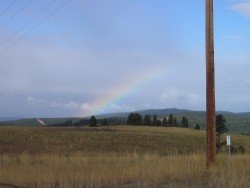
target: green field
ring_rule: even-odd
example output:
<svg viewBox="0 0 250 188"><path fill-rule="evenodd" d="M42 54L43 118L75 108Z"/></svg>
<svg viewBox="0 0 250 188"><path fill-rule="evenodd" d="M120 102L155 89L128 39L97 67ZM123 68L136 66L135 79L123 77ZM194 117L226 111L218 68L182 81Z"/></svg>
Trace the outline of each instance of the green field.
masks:
<svg viewBox="0 0 250 188"><path fill-rule="evenodd" d="M250 182L250 136L244 136L232 135L232 141L235 147L241 145L247 150L245 154L238 155L233 155L230 168L227 164L227 159L225 154L220 154L214 167L207 171L205 167L205 132L188 129L156 127L115 126L108 129L104 128L57 128L35 127L0 127L0 184L7 184L34 187L98 187L102 186L113 187L146 187L159 186L182 187L199 187L203 186L222 187L247 187Z"/></svg>

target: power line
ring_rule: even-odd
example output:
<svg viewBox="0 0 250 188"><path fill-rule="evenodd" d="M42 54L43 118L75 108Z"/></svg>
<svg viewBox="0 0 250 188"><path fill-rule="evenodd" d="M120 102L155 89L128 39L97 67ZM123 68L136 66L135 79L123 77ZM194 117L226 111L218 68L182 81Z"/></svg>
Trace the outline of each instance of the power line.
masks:
<svg viewBox="0 0 250 188"><path fill-rule="evenodd" d="M1 17L14 5L17 0L14 0L1 12L0 17Z"/></svg>
<svg viewBox="0 0 250 188"><path fill-rule="evenodd" d="M67 0L56 9L52 12L40 22L32 28L26 32L26 33L21 36L16 40L13 42L8 46L2 50L1 49L0 53L2 53L7 50L9 49L20 41L30 33L40 26L42 24L45 22L52 16L59 11L71 1L72 0Z"/></svg>
<svg viewBox="0 0 250 188"><path fill-rule="evenodd" d="M28 0L22 7L17 10L17 12L4 22L0 27L2 27L6 25L7 24L12 20L26 7L32 0Z"/></svg>
<svg viewBox="0 0 250 188"><path fill-rule="evenodd" d="M52 5L58 0L54 0L49 3L49 4L36 14L24 24L17 30L13 33L7 38L4 40L3 39L0 45L1 46L8 42L10 40L24 28L36 18L42 14L44 12Z"/></svg>

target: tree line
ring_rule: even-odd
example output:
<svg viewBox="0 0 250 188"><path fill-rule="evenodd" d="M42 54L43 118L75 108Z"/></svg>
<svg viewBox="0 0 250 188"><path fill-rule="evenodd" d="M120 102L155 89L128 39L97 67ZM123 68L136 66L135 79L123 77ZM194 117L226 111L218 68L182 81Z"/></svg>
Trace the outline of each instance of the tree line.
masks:
<svg viewBox="0 0 250 188"><path fill-rule="evenodd" d="M172 114L169 115L162 118L158 118L157 115L153 115L152 118L150 114L146 114L146 115L142 117L142 115L138 113L130 113L126 119L122 118L108 118L98 119L94 116L92 116L88 119L84 118L84 119L78 121L74 121L70 120L67 121L49 125L50 126L69 127L73 126L75 127L79 127L88 125L91 127L101 126L116 125L134 125L138 126L142 125L147 126L154 126L175 127L179 127L188 128L190 127L188 119L186 116L183 116L181 122L178 122L177 117L176 117ZM200 126L197 123L194 128L200 130Z"/></svg>
<svg viewBox="0 0 250 188"><path fill-rule="evenodd" d="M70 120L64 121L66 122L61 122L47 125L47 126L54 127L79 127L88 126L92 127L99 126L118 125L125 124L123 119L121 118L115 118L117 117L111 118L104 118L98 119L94 116L89 117L91 118L86 118L76 121Z"/></svg>
<svg viewBox="0 0 250 188"><path fill-rule="evenodd" d="M173 114L168 115L170 116L165 116L161 119L157 117L158 116L154 114L152 117L148 114L146 114L143 118L141 114L137 113L130 113L127 118L126 124L129 125L140 125L153 126L157 126L174 127L178 127L189 128L190 125L189 124L188 118L185 116L183 116L181 122L179 123L176 116L175 118ZM197 124L198 126L195 128L200 129L199 125Z"/></svg>

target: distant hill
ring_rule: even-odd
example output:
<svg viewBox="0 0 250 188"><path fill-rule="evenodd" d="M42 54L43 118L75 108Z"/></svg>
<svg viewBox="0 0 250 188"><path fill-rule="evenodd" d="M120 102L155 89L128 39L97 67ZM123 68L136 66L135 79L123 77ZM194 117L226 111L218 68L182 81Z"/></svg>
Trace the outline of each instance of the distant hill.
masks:
<svg viewBox="0 0 250 188"><path fill-rule="evenodd" d="M21 119L6 121L0 122L0 125L16 126L32 126L39 125L39 123L38 123L36 118L24 118L26 119Z"/></svg>
<svg viewBox="0 0 250 188"><path fill-rule="evenodd" d="M194 111L182 109L172 108L166 109L158 109L140 110L135 112L139 113L143 116L146 114L150 114L152 117L155 113L160 119L167 115L172 114L177 118L179 125L183 116L189 117L188 118L191 128L194 127L194 124L197 123L201 126L202 129L205 129L205 125L206 113L203 111ZM250 113L246 112L247 113L234 113L226 111L218 111L217 114L223 114L226 119L229 126L230 133L245 134L250 134ZM15 125L20 126L18 125L35 126L40 125L36 118L32 118L30 119L23 119L11 121L0 122L0 125ZM126 119L130 112L123 113L112 113L99 115L95 115L97 119L109 118L112 119L119 120L119 122L125 123ZM49 125L53 124L62 123L70 120L74 122L84 119L88 119L90 117L81 118L77 118L69 117L67 118L41 118L45 123Z"/></svg>
<svg viewBox="0 0 250 188"><path fill-rule="evenodd" d="M205 111L194 111L182 109L170 108L172 109L158 109L140 110L135 112L137 112L144 116L146 114L150 114L151 116L154 114L161 118L170 114L172 114L177 117L177 119L179 123L179 125L183 116L184 116L188 117L189 123L193 128L195 123L198 123L201 127L203 129L205 129L206 113ZM226 119L231 133L244 134L250 134L250 114L249 112L241 113L234 113L227 111L218 111L217 114L222 114ZM129 113L124 113L120 115L123 117L127 117Z"/></svg>
<svg viewBox="0 0 250 188"><path fill-rule="evenodd" d="M24 117L0 117L0 122L8 121L19 120L17 119L21 119Z"/></svg>

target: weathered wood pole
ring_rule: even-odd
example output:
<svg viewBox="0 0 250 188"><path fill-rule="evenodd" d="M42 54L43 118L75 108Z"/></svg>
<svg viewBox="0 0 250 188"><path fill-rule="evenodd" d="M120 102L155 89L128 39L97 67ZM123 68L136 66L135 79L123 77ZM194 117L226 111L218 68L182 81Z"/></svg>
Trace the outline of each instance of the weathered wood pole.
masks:
<svg viewBox="0 0 250 188"><path fill-rule="evenodd" d="M207 163L207 167L208 167L213 163L215 162L216 148L215 126L215 91L214 60L214 33L213 12L213 0L206 0L206 149Z"/></svg>

